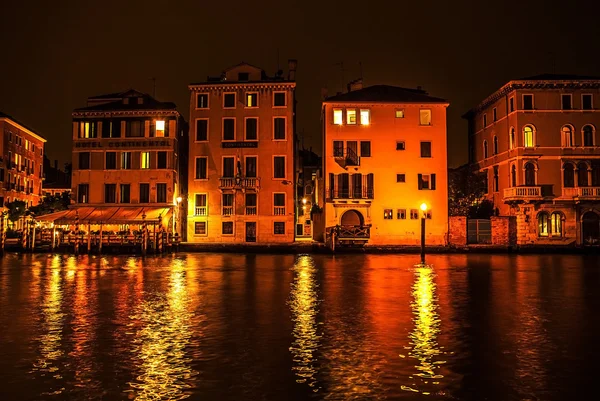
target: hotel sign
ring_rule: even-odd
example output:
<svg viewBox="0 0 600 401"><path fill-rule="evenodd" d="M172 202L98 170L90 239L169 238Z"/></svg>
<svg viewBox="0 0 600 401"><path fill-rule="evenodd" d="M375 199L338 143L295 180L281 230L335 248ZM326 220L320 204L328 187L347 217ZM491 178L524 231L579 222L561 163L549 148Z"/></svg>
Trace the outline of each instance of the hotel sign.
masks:
<svg viewBox="0 0 600 401"><path fill-rule="evenodd" d="M257 141L247 142L242 141L238 141L236 142L222 142L222 148L256 148L258 147L258 143Z"/></svg>
<svg viewBox="0 0 600 401"><path fill-rule="evenodd" d="M75 142L74 147L77 148L117 148L134 147L138 148L161 147L168 147L172 146L172 142L164 139L158 140L129 141L110 141L106 142L98 141L87 141Z"/></svg>

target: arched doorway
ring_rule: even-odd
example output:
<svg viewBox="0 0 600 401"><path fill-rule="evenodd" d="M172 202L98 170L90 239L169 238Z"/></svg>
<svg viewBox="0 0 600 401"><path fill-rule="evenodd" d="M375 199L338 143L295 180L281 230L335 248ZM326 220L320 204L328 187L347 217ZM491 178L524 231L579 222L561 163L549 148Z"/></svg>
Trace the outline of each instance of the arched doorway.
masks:
<svg viewBox="0 0 600 401"><path fill-rule="evenodd" d="M586 245L600 245L600 217L595 212L589 211L582 216L582 243Z"/></svg>
<svg viewBox="0 0 600 401"><path fill-rule="evenodd" d="M364 225L364 221L363 217L361 213L355 210L349 210L345 212L344 213L341 217L340 225L345 226L362 226Z"/></svg>

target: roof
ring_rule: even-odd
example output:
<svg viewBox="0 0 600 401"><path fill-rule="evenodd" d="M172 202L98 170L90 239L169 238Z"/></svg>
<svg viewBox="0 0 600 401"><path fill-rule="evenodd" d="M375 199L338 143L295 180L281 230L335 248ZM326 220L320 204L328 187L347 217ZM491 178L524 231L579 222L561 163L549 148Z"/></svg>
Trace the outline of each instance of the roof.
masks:
<svg viewBox="0 0 600 401"><path fill-rule="evenodd" d="M52 222L56 224L71 224L78 222L81 224L100 224L141 224L144 220L149 224L157 223L159 218L164 222L172 211L172 207L94 207L86 206L84 207L75 207L64 211L38 216L36 220L41 221ZM145 218L141 217L145 214Z"/></svg>
<svg viewBox="0 0 600 401"><path fill-rule="evenodd" d="M132 89L124 92L96 96L88 98L88 102L92 102L102 100L118 99L116 100L92 105L75 109L74 112L97 111L118 111L141 110L176 110L176 107L175 103L169 102L161 102L149 95ZM134 99L126 104L122 100L127 98ZM142 104L138 103L137 98L143 98Z"/></svg>
<svg viewBox="0 0 600 401"><path fill-rule="evenodd" d="M518 79L520 81L530 81L534 80L551 81L555 80L559 81L578 80L600 80L600 77L591 76L587 76L568 74L555 74L545 73L537 75Z"/></svg>
<svg viewBox="0 0 600 401"><path fill-rule="evenodd" d="M38 137L38 138L44 142L47 142L47 140L37 132L37 131L30 127L17 120L11 116L0 111L0 118L4 118L8 120L10 120L14 123L18 125L23 129L27 131L31 134Z"/></svg>
<svg viewBox="0 0 600 401"><path fill-rule="evenodd" d="M326 98L324 103L347 102L391 103L448 103L445 99L429 96L425 91L418 89L414 89L385 85L373 85L365 88Z"/></svg>

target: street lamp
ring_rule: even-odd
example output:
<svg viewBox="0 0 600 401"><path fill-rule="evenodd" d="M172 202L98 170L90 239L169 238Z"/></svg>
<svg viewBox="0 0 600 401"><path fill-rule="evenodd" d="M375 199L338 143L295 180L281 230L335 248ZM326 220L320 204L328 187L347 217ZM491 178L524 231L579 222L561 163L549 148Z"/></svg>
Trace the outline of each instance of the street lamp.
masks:
<svg viewBox="0 0 600 401"><path fill-rule="evenodd" d="M425 264L425 224L427 208L427 204L423 202L420 206L421 212L422 210L421 225L421 264Z"/></svg>

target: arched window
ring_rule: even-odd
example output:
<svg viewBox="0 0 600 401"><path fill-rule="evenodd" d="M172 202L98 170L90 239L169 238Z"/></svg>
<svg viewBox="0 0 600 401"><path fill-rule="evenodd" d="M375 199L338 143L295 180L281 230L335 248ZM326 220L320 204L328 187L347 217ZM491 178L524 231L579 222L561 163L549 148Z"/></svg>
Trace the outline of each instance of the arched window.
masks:
<svg viewBox="0 0 600 401"><path fill-rule="evenodd" d="M535 167L533 163L530 162L525 165L525 185L528 186L534 186L536 185L536 181L535 177L536 173L535 171Z"/></svg>
<svg viewBox="0 0 600 401"><path fill-rule="evenodd" d="M525 147L534 147L534 131L532 126L525 126L523 130L524 146Z"/></svg>
<svg viewBox="0 0 600 401"><path fill-rule="evenodd" d="M547 213L543 212L538 214L538 236L541 237L547 237L549 234L550 229L549 224L549 217Z"/></svg>
<svg viewBox="0 0 600 401"><path fill-rule="evenodd" d="M554 236L558 237L562 237L563 234L562 229L562 214L559 212L555 212L551 214L551 220L550 218L551 226L551 233L554 238Z"/></svg>
<svg viewBox="0 0 600 401"><path fill-rule="evenodd" d="M517 179L516 166L513 164L511 168L511 185L512 187L516 187L517 185Z"/></svg>
<svg viewBox="0 0 600 401"><path fill-rule="evenodd" d="M574 146L573 135L573 130L571 126L567 125L564 125L562 129L562 146L565 147L572 147Z"/></svg>
<svg viewBox="0 0 600 401"><path fill-rule="evenodd" d="M484 159L488 158L488 145L487 140L484 140L483 143L483 153Z"/></svg>
<svg viewBox="0 0 600 401"><path fill-rule="evenodd" d="M497 136L494 136L493 139L493 154L496 155L498 154L498 140Z"/></svg>
<svg viewBox="0 0 600 401"><path fill-rule="evenodd" d="M563 187L567 188L571 188L575 186L575 181L574 168L573 164L569 163L565 163L563 167Z"/></svg>
<svg viewBox="0 0 600 401"><path fill-rule="evenodd" d="M511 127L509 135L509 143L510 149L514 149L516 147L515 136L515 129L512 127Z"/></svg>
<svg viewBox="0 0 600 401"><path fill-rule="evenodd" d="M591 125L587 125L583 127L583 146L594 146L595 142L594 133L594 127Z"/></svg>
<svg viewBox="0 0 600 401"><path fill-rule="evenodd" d="M581 162L577 165L578 175L578 186L581 187L587 187L588 185L588 167L586 163L582 162Z"/></svg>

